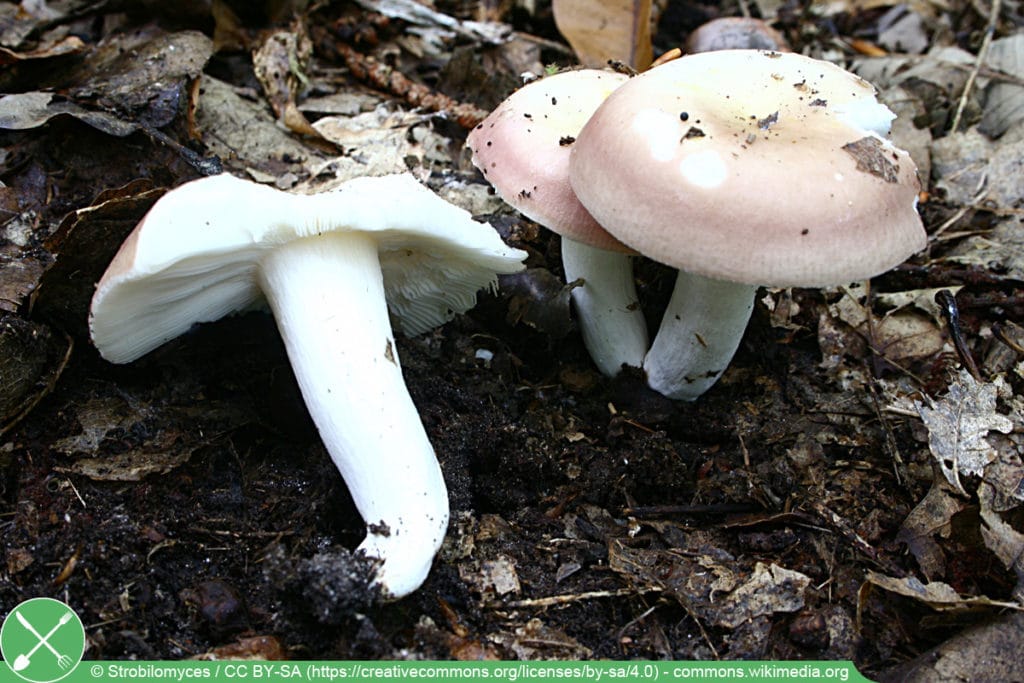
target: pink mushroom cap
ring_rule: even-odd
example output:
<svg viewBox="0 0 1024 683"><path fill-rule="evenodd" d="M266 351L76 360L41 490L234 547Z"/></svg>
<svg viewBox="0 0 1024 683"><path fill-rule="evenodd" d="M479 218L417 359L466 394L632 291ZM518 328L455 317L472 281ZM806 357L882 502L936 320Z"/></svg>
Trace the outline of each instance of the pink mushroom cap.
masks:
<svg viewBox="0 0 1024 683"><path fill-rule="evenodd" d="M533 81L512 94L468 135L467 144L472 153L472 160L504 201L532 220L563 236L594 247L628 253L633 251L603 229L579 201L569 182L569 160L571 147L583 126L607 96L628 80L628 76L614 72L591 69L562 72Z"/></svg>

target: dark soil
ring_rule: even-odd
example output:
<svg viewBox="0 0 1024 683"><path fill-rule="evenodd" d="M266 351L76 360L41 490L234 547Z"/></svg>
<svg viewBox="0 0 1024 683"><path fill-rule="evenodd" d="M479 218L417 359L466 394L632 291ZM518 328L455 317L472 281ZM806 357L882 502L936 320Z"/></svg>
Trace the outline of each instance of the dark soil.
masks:
<svg viewBox="0 0 1024 683"><path fill-rule="evenodd" d="M367 567L351 554L365 528L306 414L271 317L256 312L205 326L126 367L102 361L85 338L82 313L97 272L153 198L126 207L105 233L91 223L87 233L106 240L76 268L66 248L54 263L44 242L69 211L92 205L96 194L141 178L160 188L198 175L188 159L142 131L114 138L66 116L33 130L0 132L5 183L39 207L38 261L50 270L31 309L27 297L6 314L47 329L52 369L62 362L65 336L75 345L58 378L39 371L41 401L0 439L0 609L32 596L56 596L73 604L87 627L89 658L173 659L239 651L301 659L450 658L852 659L863 671L876 673L913 657L965 627L974 617L942 618L916 602L864 587L867 569L898 577L918 575L917 563L896 538L901 524L929 488L932 463L919 419L885 411L876 378L907 381L919 392L940 394L961 358L944 353L896 367L843 331L838 363L822 364L831 291L764 292L740 350L721 382L695 403L671 402L645 389L638 377L602 378L592 367L552 277L561 278L556 240L512 212L492 217L513 244L530 250L529 273L482 297L478 307L426 336L397 341L402 368L448 482L453 517L448 538L424 587L400 602L381 604L365 591ZM1018 288L996 277L918 260L875 281L878 292L962 285L962 331L973 353L983 356L980 328L1022 314ZM745 582L761 564L781 566L811 579L796 609L770 609L735 626L716 621L705 575ZM961 592L1009 600L1016 580L974 537L944 540L948 582ZM653 327L671 286L671 271L646 262L639 270L640 291ZM672 2L665 20L684 32L718 8ZM518 28L558 40L549 17L513 15ZM160 19L165 26L211 29L183 11ZM953 210L940 204L922 209L930 228ZM451 172L482 185L457 151ZM168 129L203 155L179 121ZM321 12L334 18L353 9L333 2ZM464 131L441 122L459 150ZM103 15L94 14L88 31L101 31ZM238 54L215 63L229 73ZM914 476L899 479L895 458ZM780 324L780 305L796 311ZM317 52L320 67L337 58Z"/></svg>

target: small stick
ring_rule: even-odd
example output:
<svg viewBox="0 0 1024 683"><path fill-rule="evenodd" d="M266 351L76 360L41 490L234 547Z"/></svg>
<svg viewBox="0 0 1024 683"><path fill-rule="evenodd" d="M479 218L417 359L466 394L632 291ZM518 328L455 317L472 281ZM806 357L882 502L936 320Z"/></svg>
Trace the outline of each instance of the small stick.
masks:
<svg viewBox="0 0 1024 683"><path fill-rule="evenodd" d="M974 65L967 79L950 128L950 132L956 132L959 125L971 91L984 63L994 35L1001 9L1001 0L994 0L990 11L985 35Z"/></svg>
<svg viewBox="0 0 1024 683"><path fill-rule="evenodd" d="M518 600L492 605L496 607L527 608L525 607L545 607L569 604L584 600L600 598L616 597L638 595L653 592L659 592L663 589L656 587L649 587L641 590L627 589L593 591L574 594L565 594L538 598Z"/></svg>
<svg viewBox="0 0 1024 683"><path fill-rule="evenodd" d="M415 83L399 71L373 57L360 53L344 43L336 42L334 48L344 61L352 76L374 87L382 89L402 98L412 106L436 112L444 112L466 129L472 129L487 117L487 113L474 105L457 101L424 85Z"/></svg>

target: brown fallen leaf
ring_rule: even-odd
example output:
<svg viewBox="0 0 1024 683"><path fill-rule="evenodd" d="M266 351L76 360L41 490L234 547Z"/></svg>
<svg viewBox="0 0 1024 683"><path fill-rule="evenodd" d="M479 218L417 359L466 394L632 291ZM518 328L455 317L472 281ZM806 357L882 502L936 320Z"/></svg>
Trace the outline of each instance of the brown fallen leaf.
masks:
<svg viewBox="0 0 1024 683"><path fill-rule="evenodd" d="M717 613L714 624L728 628L738 628L741 624L758 617L781 613L794 613L804 608L804 593L810 582L810 578L802 573L784 568L774 564L768 565L758 562L748 579L717 604Z"/></svg>
<svg viewBox="0 0 1024 683"><path fill-rule="evenodd" d="M923 584L917 577L895 578L868 570L866 580L868 585L873 585L893 593L916 600L938 611L965 611L979 608L1003 608L1024 611L1024 605L1013 602L993 600L983 596L971 597L963 597L949 584L935 581Z"/></svg>
<svg viewBox="0 0 1024 683"><path fill-rule="evenodd" d="M513 652L519 660L532 661L549 659L570 660L580 660L588 658L592 655L592 651L557 627L547 625L540 618L533 618L524 624L515 628L511 633L504 631L491 637L491 640Z"/></svg>
<svg viewBox="0 0 1024 683"><path fill-rule="evenodd" d="M644 70L652 63L653 57L650 28L651 20L651 0L553 0L552 9L556 25L561 33L573 48L581 63L589 67L604 67L610 60L620 62L637 70Z"/></svg>
<svg viewBox="0 0 1024 683"><path fill-rule="evenodd" d="M253 52L253 69L278 120L293 132L317 138L322 137L299 110L296 103L297 94L306 84L305 70L312 54L313 46L304 25L297 19L288 30L271 32Z"/></svg>
<svg viewBox="0 0 1024 683"><path fill-rule="evenodd" d="M1005 615L987 623L981 624L956 635L938 646L897 667L880 673L876 679L884 683L930 683L936 681L1009 681L1020 677L1020 662L1024 660L1024 613L1017 612Z"/></svg>
<svg viewBox="0 0 1024 683"><path fill-rule="evenodd" d="M1024 606L1024 534L1016 529L998 512L993 507L994 500L997 496L996 488L984 481L979 488L980 514L983 524L979 527L985 545L997 556L1004 566L1014 572L1017 578L1017 584L1013 593L1015 598Z"/></svg>
<svg viewBox="0 0 1024 683"><path fill-rule="evenodd" d="M275 661L285 660L289 658L286 649L276 637L271 635L256 635L258 636L243 637L234 642L219 646L202 654L196 656L192 659L207 661L235 660L248 661L246 660Z"/></svg>
<svg viewBox="0 0 1024 683"><path fill-rule="evenodd" d="M948 538L951 532L953 516L965 508L968 502L954 495L946 480L939 476L926 495L904 520L897 535L897 540L906 544L925 576L930 578L944 576L946 572L946 565L943 553L935 537Z"/></svg>
<svg viewBox="0 0 1024 683"><path fill-rule="evenodd" d="M30 50L22 51L16 51L0 46L0 66L5 66L23 61L36 60L81 53L86 49L85 43L76 36L66 36L59 39L49 41L39 45Z"/></svg>

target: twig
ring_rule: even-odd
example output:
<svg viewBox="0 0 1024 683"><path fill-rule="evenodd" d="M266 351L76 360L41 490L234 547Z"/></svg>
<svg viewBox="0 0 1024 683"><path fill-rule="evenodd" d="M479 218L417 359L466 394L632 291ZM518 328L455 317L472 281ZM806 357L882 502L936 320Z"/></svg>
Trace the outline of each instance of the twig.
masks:
<svg viewBox="0 0 1024 683"><path fill-rule="evenodd" d="M1001 0L993 0L984 37L973 67L966 82L949 131L956 132L958 128L971 91L987 56L996 28L1001 8Z"/></svg>
<svg viewBox="0 0 1024 683"><path fill-rule="evenodd" d="M669 505L631 506L623 510L623 514L643 518L666 515L725 515L756 512L761 509L761 506L746 503L732 504L699 505Z"/></svg>
<svg viewBox="0 0 1024 683"><path fill-rule="evenodd" d="M929 239L932 241L941 241L943 234L951 227L966 215L970 211L976 209L978 204L982 201L987 193L987 175L983 173L970 203L963 206L933 232Z"/></svg>
<svg viewBox="0 0 1024 683"><path fill-rule="evenodd" d="M876 380L872 379L866 383L869 390L872 406L875 415L882 427L885 437L885 446L893 463L893 469L898 483L903 486L909 486L911 481L891 425L882 411L877 388L875 384Z"/></svg>
<svg viewBox="0 0 1024 683"><path fill-rule="evenodd" d="M610 591L594 591L572 594L566 594L529 599L525 599L508 602L494 603L493 607L523 608L546 607L570 604L584 600L639 595L654 592L662 592L660 587L649 587L644 589L621 589Z"/></svg>
<svg viewBox="0 0 1024 683"><path fill-rule="evenodd" d="M414 82L399 71L371 56L364 55L344 43L334 42L334 48L343 60L352 76L374 87L382 89L404 99L409 104L429 111L445 113L466 129L472 129L486 117L487 113L474 105L457 101L424 85Z"/></svg>

